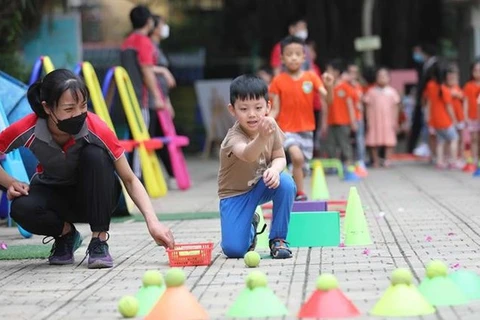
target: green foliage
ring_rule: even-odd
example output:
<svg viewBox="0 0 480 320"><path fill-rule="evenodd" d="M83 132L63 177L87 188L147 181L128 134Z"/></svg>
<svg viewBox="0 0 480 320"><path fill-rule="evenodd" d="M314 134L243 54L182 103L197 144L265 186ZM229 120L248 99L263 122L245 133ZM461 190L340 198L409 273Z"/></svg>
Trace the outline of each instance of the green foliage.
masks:
<svg viewBox="0 0 480 320"><path fill-rule="evenodd" d="M39 24L42 18L42 14L40 14L46 6L50 6L63 1L51 0L18 0L14 1L4 0L0 0L0 33L3 37L0 37L0 70L1 70L23 81L27 79L29 70L29 66L25 65L19 53L20 42L25 32L36 28Z"/></svg>

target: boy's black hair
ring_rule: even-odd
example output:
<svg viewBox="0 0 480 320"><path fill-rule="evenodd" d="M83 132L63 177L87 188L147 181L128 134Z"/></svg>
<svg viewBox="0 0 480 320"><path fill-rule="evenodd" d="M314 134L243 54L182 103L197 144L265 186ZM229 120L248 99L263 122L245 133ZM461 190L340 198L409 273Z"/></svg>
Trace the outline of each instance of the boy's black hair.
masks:
<svg viewBox="0 0 480 320"><path fill-rule="evenodd" d="M305 45L305 41L304 40L300 38L295 36L290 35L286 37L281 41L281 52L283 55L284 49L287 45L294 44L299 44L303 46Z"/></svg>
<svg viewBox="0 0 480 320"><path fill-rule="evenodd" d="M336 70L341 74L346 71L346 66L343 60L338 58L337 58L328 62L326 66L329 66Z"/></svg>
<svg viewBox="0 0 480 320"><path fill-rule="evenodd" d="M232 106L238 100L246 101L244 100L255 100L263 98L268 102L268 88L265 82L259 77L255 75L249 74L241 75L234 79L230 85L230 102Z"/></svg>
<svg viewBox="0 0 480 320"><path fill-rule="evenodd" d="M152 17L151 10L150 12L149 8L143 5L139 5L135 7L130 11L130 20L132 24L133 29L140 29L144 27L147 23L149 18Z"/></svg>
<svg viewBox="0 0 480 320"><path fill-rule="evenodd" d="M295 17L289 20L288 25L288 27L292 27L297 25L299 22L303 22L307 23L306 19L303 17L297 17L299 16Z"/></svg>

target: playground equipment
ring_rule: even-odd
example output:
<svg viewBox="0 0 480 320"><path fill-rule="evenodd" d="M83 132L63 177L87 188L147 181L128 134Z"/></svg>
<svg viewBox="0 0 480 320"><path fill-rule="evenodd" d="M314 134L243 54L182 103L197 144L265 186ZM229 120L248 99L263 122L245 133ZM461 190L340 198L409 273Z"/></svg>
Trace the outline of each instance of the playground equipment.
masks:
<svg viewBox="0 0 480 320"><path fill-rule="evenodd" d="M126 70L120 66L109 68L104 80L103 88L109 88L113 81L117 88L128 123L134 139L138 144L138 149L142 166L142 174L146 189L150 196L154 198L165 196L167 192L167 186L155 150L164 147L162 139L152 139L149 134L142 116L141 111L131 80Z"/></svg>
<svg viewBox="0 0 480 320"><path fill-rule="evenodd" d="M82 74L90 95L95 113L104 121L111 130L115 133L115 129L105 102L96 73L92 65L88 62L79 62L75 69L75 73L79 75ZM122 181L120 180L121 185L125 202L128 212L132 212L134 208L134 204L125 187ZM132 152L137 144L136 140L118 140L126 152Z"/></svg>
<svg viewBox="0 0 480 320"><path fill-rule="evenodd" d="M26 183L30 182L22 160L19 150L13 150L0 159L0 163L3 168L9 175L22 182ZM0 131L4 130L9 124L2 104L0 101ZM6 192L4 192L2 201L6 201L7 220L7 224L10 228L12 224L12 220L10 216L10 201L6 197ZM21 235L27 238L31 238L32 234L23 229L21 226L17 224L17 227Z"/></svg>

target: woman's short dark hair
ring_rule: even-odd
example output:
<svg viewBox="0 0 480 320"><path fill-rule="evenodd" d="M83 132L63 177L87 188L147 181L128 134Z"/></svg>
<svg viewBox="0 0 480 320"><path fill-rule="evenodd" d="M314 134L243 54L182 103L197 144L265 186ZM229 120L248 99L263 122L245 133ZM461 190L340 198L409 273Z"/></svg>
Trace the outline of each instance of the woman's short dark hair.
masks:
<svg viewBox="0 0 480 320"><path fill-rule="evenodd" d="M30 86L27 93L27 97L32 109L39 118L47 118L48 116L45 112L41 101L45 101L47 106L52 109L56 107L60 98L65 91L69 90L77 103L80 101L86 101L88 98L88 91L83 81L78 76L68 69L57 69L47 74L43 79L36 82ZM79 91L81 96L79 96L78 91Z"/></svg>

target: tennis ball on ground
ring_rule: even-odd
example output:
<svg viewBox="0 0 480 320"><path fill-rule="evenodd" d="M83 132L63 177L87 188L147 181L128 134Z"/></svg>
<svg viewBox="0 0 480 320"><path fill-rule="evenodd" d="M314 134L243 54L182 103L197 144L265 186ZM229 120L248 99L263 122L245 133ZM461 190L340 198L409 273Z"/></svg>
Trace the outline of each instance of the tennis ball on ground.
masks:
<svg viewBox="0 0 480 320"><path fill-rule="evenodd" d="M335 276L331 274L325 273L326 274L322 274L317 278L316 285L317 289L323 291L327 291L338 288L338 282Z"/></svg>
<svg viewBox="0 0 480 320"><path fill-rule="evenodd" d="M162 274L158 271L154 270L149 270L144 273L142 281L143 285L144 286L162 286L163 284L163 278Z"/></svg>
<svg viewBox="0 0 480 320"><path fill-rule="evenodd" d="M165 282L168 288L169 287L178 287L184 284L186 278L183 270L178 268L170 268L166 273L165 278Z"/></svg>
<svg viewBox="0 0 480 320"><path fill-rule="evenodd" d="M132 318L136 316L138 312L139 308L139 303L137 299L133 296L125 296L120 299L120 300L118 304L118 309L122 316L126 318Z"/></svg>
<svg viewBox="0 0 480 320"><path fill-rule="evenodd" d="M250 251L245 254L244 259L245 264L249 267L256 267L259 265L261 257L260 256L257 252L253 251Z"/></svg>
<svg viewBox="0 0 480 320"><path fill-rule="evenodd" d="M247 276L246 280L246 284L248 288L252 290L259 287L266 287L268 282L266 276L263 272L259 271L253 271Z"/></svg>
<svg viewBox="0 0 480 320"><path fill-rule="evenodd" d="M391 283L392 285L403 284L410 285L412 282L413 278L412 274L410 270L405 268L398 268L392 272L391 279Z"/></svg>
<svg viewBox="0 0 480 320"><path fill-rule="evenodd" d="M439 260L431 260L433 261L429 262L426 268L426 273L427 277L431 279L432 278L442 276L444 277L447 276L448 270L448 268L446 264Z"/></svg>

